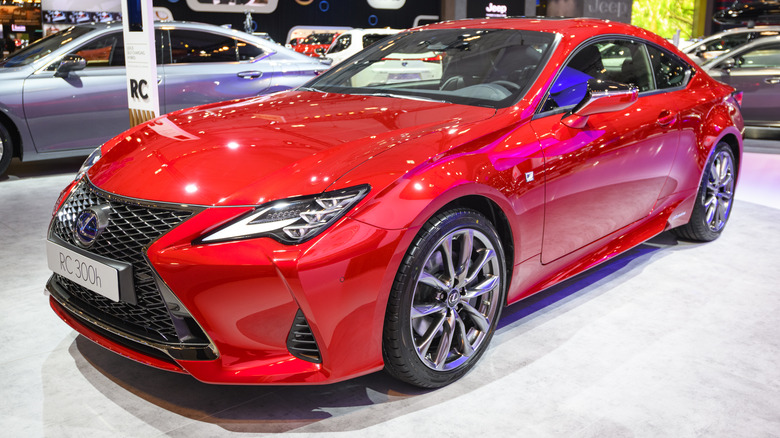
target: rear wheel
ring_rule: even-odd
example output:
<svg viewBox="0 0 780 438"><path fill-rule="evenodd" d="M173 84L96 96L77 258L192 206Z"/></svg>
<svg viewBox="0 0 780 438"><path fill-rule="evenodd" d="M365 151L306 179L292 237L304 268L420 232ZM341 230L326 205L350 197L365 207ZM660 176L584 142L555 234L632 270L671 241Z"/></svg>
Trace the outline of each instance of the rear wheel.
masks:
<svg viewBox="0 0 780 438"><path fill-rule="evenodd" d="M0 124L0 176L3 176L9 166L14 152L13 147L10 136L8 132L2 124Z"/></svg>
<svg viewBox="0 0 780 438"><path fill-rule="evenodd" d="M506 272L503 250L495 228L484 216L473 210L456 209L438 215L427 222L408 251L396 277L388 305L384 329L383 348L386 370L395 377L417 386L432 388L444 386L463 376L479 359L486 349L493 335L505 300Z"/></svg>
<svg viewBox="0 0 780 438"><path fill-rule="evenodd" d="M689 223L685 225L672 230L675 235L684 239L698 241L711 241L717 238L723 230L730 216L733 200L736 176L736 170L734 157L730 147L727 143L721 142L716 147L706 165Z"/></svg>

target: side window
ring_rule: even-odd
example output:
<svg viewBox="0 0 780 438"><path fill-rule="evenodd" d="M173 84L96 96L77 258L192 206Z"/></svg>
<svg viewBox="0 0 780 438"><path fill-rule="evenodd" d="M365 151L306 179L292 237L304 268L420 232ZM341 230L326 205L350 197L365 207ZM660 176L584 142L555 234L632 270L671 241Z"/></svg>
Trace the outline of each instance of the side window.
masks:
<svg viewBox="0 0 780 438"><path fill-rule="evenodd" d="M170 40L172 60L173 64L185 63L224 62L236 62L238 59L237 53L236 40L231 37L204 32L185 30L177 30L175 29L170 31Z"/></svg>
<svg viewBox="0 0 780 438"><path fill-rule="evenodd" d="M648 45L648 52L649 52L653 69L657 88L662 89L671 88L685 85L686 72L690 69L689 65L675 56L657 47Z"/></svg>
<svg viewBox="0 0 780 438"><path fill-rule="evenodd" d="M635 85L642 91L652 90L651 69L643 44L625 40L604 40L582 47L567 63L552 86L542 111L548 111L577 104L585 97L587 90L587 84L589 79L597 79Z"/></svg>
<svg viewBox="0 0 780 438"><path fill-rule="evenodd" d="M83 57L87 63L87 68L124 66L125 64L123 40L123 36L121 32L117 32L102 36L78 48L69 54Z"/></svg>
<svg viewBox="0 0 780 438"><path fill-rule="evenodd" d="M351 44L351 35L347 34L339 37L335 42L332 48L327 53L335 53L340 52L347 49Z"/></svg>
<svg viewBox="0 0 780 438"><path fill-rule="evenodd" d="M367 48L368 47L379 41L388 37L388 35L384 34L368 34L364 36L362 40L363 44L363 48Z"/></svg>
<svg viewBox="0 0 780 438"><path fill-rule="evenodd" d="M742 54L735 60L738 67L744 69L752 69L775 68L780 64L780 44L772 44L774 45L763 46Z"/></svg>
<svg viewBox="0 0 780 438"><path fill-rule="evenodd" d="M724 51L743 44L748 41L750 34L749 32L745 32L737 34L726 35L718 39L711 42L707 43L705 47L705 51Z"/></svg>
<svg viewBox="0 0 780 438"><path fill-rule="evenodd" d="M237 39L238 56L240 61L244 61L253 60L257 58L261 57L266 53L263 49L253 44L238 40Z"/></svg>

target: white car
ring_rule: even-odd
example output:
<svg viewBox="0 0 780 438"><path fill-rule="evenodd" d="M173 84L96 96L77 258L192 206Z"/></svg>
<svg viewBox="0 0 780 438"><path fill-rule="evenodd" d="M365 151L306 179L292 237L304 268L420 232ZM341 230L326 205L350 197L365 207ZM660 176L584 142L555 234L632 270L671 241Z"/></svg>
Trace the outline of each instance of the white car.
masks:
<svg viewBox="0 0 780 438"><path fill-rule="evenodd" d="M388 36L399 33L401 29L394 29L385 28L381 29L355 29L349 30L341 34L330 46L325 54L325 57L332 59L334 65L348 58L378 41L382 40Z"/></svg>

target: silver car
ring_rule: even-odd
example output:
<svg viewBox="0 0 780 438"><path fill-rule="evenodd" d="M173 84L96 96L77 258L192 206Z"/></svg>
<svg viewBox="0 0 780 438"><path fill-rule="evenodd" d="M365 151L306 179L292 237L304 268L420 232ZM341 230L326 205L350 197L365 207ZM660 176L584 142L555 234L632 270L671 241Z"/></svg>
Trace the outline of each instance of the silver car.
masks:
<svg viewBox="0 0 780 438"><path fill-rule="evenodd" d="M760 38L769 37L780 35L780 26L755 26L750 28L744 27L731 29L718 33L694 43L681 49L685 53L694 61L699 65L718 56L731 49L755 40Z"/></svg>
<svg viewBox="0 0 780 438"><path fill-rule="evenodd" d="M122 27L120 22L75 26L43 39L0 61L0 176L6 171L13 155L25 161L86 155L98 145L129 128ZM221 27L197 23L166 22L154 24L156 28L159 98L162 113L202 104L269 93L299 86L326 69L328 65L258 37Z"/></svg>
<svg viewBox="0 0 780 438"><path fill-rule="evenodd" d="M780 36L757 40L729 51L703 65L704 69L714 78L735 88L743 93L741 108L745 122L747 136L756 138L777 138L780 134Z"/></svg>

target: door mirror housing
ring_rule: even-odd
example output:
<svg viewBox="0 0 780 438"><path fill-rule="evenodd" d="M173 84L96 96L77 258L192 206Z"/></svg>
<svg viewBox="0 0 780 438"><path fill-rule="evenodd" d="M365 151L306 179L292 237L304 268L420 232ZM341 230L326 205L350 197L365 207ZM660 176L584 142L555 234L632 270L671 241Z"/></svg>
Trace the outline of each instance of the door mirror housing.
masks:
<svg viewBox="0 0 780 438"><path fill-rule="evenodd" d="M67 78L69 73L70 72L84 69L86 66L86 61L83 57L76 55L67 55L62 58L60 62L56 68L55 77Z"/></svg>
<svg viewBox="0 0 780 438"><path fill-rule="evenodd" d="M579 129L584 127L590 115L618 111L627 108L637 101L639 91L637 87L632 85L603 80L591 79L588 82L588 88L585 97L568 113L561 120L563 124L572 128Z"/></svg>
<svg viewBox="0 0 780 438"><path fill-rule="evenodd" d="M730 58L725 60L717 67L721 70L729 70L735 67L736 65L736 61L734 58Z"/></svg>

